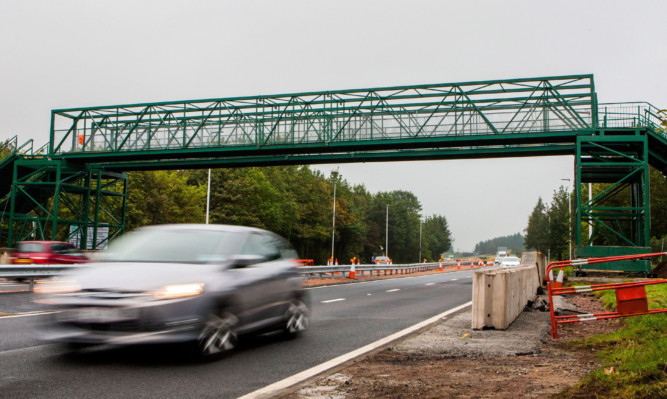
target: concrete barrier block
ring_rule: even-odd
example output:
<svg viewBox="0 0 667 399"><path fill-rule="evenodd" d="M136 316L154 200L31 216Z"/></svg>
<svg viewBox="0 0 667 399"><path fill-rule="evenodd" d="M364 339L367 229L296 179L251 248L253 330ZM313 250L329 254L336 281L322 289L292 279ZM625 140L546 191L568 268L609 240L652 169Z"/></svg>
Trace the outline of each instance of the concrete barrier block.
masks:
<svg viewBox="0 0 667 399"><path fill-rule="evenodd" d="M473 282L472 329L478 329L487 328L506 329L518 316L529 301L534 300L539 282L536 265L483 271L478 271L473 274Z"/></svg>
<svg viewBox="0 0 667 399"><path fill-rule="evenodd" d="M544 280L545 276L545 272L547 264L547 260L546 256L540 252L522 252L521 265L536 265L537 267L539 281L539 285Z"/></svg>

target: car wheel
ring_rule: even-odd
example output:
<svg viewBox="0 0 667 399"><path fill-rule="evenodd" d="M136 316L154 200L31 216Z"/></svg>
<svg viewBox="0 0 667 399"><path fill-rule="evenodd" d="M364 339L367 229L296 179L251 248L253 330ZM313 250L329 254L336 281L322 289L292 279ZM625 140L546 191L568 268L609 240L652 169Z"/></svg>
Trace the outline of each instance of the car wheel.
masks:
<svg viewBox="0 0 667 399"><path fill-rule="evenodd" d="M291 301L286 313L284 331L287 336L297 336L309 327L310 317L310 312L307 305L300 299L295 299Z"/></svg>
<svg viewBox="0 0 667 399"><path fill-rule="evenodd" d="M239 319L228 311L218 311L209 313L205 324L200 333L198 341L198 350L200 355L207 358L224 354L230 352L237 346L238 340L236 328Z"/></svg>

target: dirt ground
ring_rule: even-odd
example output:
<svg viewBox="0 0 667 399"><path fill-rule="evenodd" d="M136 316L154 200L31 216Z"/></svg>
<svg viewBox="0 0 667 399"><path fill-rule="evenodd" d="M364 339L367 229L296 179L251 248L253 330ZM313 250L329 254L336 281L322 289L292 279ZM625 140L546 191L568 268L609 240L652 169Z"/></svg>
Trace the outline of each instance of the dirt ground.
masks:
<svg viewBox="0 0 667 399"><path fill-rule="evenodd" d="M447 318L442 322L421 333L394 344L388 348L348 365L280 397L286 399L404 398L543 398L560 392L576 383L600 365L593 352L569 348L567 342L591 335L614 331L621 326L618 320L600 321L559 326L559 340L552 340L549 331L549 313L535 309L545 298L539 297L532 309L524 312L507 330L471 330L471 311L467 310ZM585 313L602 311L601 305L591 296L568 296L569 305Z"/></svg>

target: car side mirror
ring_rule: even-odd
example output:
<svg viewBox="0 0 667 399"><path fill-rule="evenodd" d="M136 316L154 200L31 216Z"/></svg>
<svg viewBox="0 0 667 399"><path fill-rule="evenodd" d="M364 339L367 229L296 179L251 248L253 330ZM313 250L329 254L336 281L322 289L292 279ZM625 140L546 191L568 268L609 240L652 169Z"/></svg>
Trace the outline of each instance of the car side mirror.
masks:
<svg viewBox="0 0 667 399"><path fill-rule="evenodd" d="M230 268L243 268L259 263L264 262L265 258L259 255L235 255L230 258Z"/></svg>

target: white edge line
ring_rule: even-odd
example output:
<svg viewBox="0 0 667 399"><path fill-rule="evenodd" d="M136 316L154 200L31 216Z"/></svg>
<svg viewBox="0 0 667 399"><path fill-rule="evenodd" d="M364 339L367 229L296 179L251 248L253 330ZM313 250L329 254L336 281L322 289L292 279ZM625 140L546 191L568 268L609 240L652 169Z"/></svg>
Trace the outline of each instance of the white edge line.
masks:
<svg viewBox="0 0 667 399"><path fill-rule="evenodd" d="M443 318L462 309L471 305L473 301L470 301L461 305L437 315L377 341L316 366L255 391L240 397L237 399L252 399L269 398L283 390L306 380L312 377L325 372L353 359L361 356L374 350L406 336L416 331L439 321Z"/></svg>
<svg viewBox="0 0 667 399"><path fill-rule="evenodd" d="M400 289L390 289L388 290L384 291L388 293L393 292L400 291Z"/></svg>

